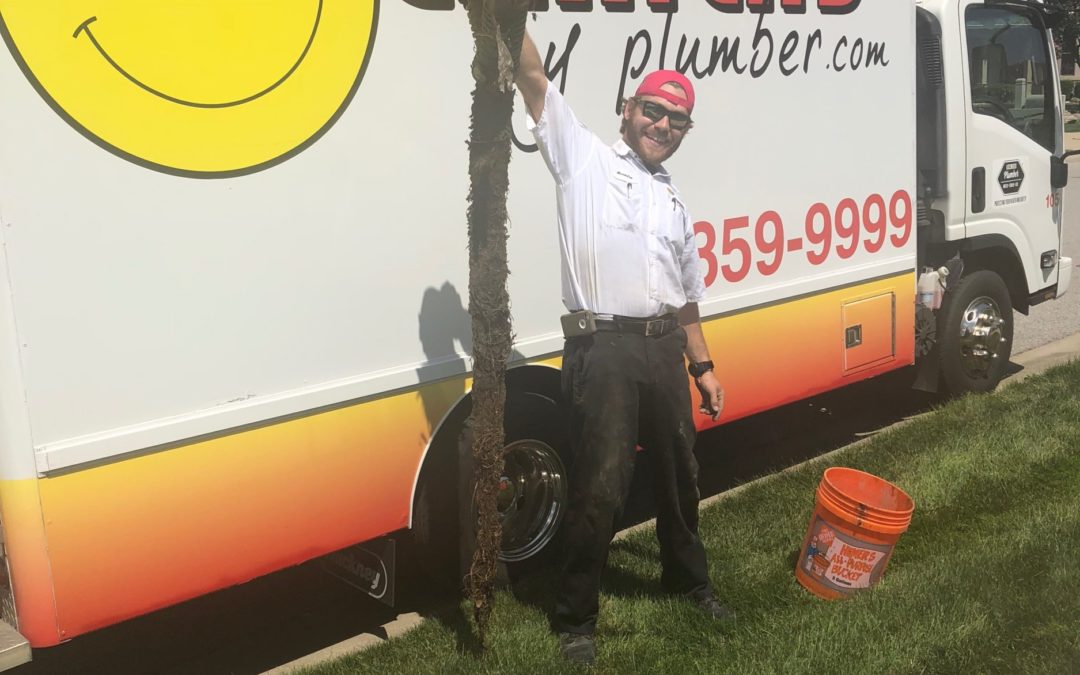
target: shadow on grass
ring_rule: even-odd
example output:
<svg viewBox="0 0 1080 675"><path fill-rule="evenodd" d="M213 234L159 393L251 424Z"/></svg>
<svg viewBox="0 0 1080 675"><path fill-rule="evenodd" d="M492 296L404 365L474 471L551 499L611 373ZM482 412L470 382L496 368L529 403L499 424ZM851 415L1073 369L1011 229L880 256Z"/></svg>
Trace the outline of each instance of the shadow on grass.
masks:
<svg viewBox="0 0 1080 675"><path fill-rule="evenodd" d="M463 602L444 606L423 615L428 619L433 619L452 632L458 652L474 657L479 657L484 654L484 650L475 633L472 622L463 609Z"/></svg>

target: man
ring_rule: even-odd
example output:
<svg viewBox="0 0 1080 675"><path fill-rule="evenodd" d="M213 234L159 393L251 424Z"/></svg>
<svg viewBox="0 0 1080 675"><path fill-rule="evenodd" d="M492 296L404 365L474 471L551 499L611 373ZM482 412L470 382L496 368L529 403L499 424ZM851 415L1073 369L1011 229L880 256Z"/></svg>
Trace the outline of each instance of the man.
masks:
<svg viewBox="0 0 1080 675"><path fill-rule="evenodd" d="M563 396L568 405L574 463L565 525L566 545L553 622L565 657L577 663L592 663L601 574L630 483L638 443L650 454L657 507L657 535L661 545L662 583L668 591L684 595L719 620L733 620L735 615L717 601L709 581L704 548L697 534L698 511L697 464L692 451L696 434L684 368L684 352L702 397L701 412L717 419L723 405L723 390L712 368L696 305L705 292L693 230L685 205L662 164L677 150L690 129L695 98L692 83L675 71L657 71L647 76L623 109L621 139L609 147L580 124L556 87L549 85L536 45L525 35L516 81L529 113L528 123L557 185L559 231L562 256L563 301L571 312L564 320Z"/></svg>

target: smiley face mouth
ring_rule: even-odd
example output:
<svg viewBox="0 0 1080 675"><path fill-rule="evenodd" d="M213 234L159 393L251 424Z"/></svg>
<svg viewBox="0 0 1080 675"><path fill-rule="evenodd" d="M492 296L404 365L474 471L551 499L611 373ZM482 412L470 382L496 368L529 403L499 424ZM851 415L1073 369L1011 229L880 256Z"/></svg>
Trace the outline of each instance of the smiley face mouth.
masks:
<svg viewBox="0 0 1080 675"><path fill-rule="evenodd" d="M95 48L108 63L125 78L142 89L153 95L177 104L194 108L215 109L234 107L248 103L264 96L277 88L291 77L305 59L314 41L319 28L324 0L318 0L317 12L311 33L301 53L293 65L276 81L267 87L246 97L224 102L203 102L187 100L172 96L148 85L136 78L113 59L96 38L91 29L91 24L98 20L96 16L89 17L78 26L72 35L76 40L81 34L85 34Z"/></svg>

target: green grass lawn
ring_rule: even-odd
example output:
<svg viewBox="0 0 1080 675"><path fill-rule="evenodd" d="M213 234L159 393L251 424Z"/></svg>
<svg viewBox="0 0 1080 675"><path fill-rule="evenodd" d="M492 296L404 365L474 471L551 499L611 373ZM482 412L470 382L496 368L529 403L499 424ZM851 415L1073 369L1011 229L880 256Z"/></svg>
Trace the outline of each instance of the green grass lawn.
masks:
<svg viewBox="0 0 1080 675"><path fill-rule="evenodd" d="M615 543L604 582L595 672L622 673L1080 673L1080 363L1073 363L990 395L956 400L912 423L897 427L815 463L761 480L703 510L701 529L718 595L740 613L737 626L720 629L681 599L664 596L659 584L658 548L650 529ZM819 601L795 582L793 570L823 469L833 465L851 466L884 477L906 490L917 503L911 528L899 541L885 577L877 586L843 602ZM477 655L463 609L454 607L434 617L406 636L305 673L539 673L576 671L563 663L547 624L553 575L536 577L498 596L487 654Z"/></svg>

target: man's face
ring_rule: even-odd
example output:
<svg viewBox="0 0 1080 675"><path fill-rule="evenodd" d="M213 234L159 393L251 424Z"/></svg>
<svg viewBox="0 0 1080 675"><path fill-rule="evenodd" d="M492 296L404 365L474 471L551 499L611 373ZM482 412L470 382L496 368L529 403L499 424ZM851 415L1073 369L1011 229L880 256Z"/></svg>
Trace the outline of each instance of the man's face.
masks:
<svg viewBox="0 0 1080 675"><path fill-rule="evenodd" d="M676 129L671 126L670 114L687 115L686 107L675 105L659 97L651 95L629 100L623 110L624 124L623 139L650 169L655 169L678 149L689 128ZM670 85L665 85L665 89L671 87L672 92L682 95L682 91ZM657 120L651 119L661 112L665 114ZM652 116L647 116L645 112L650 112Z"/></svg>

